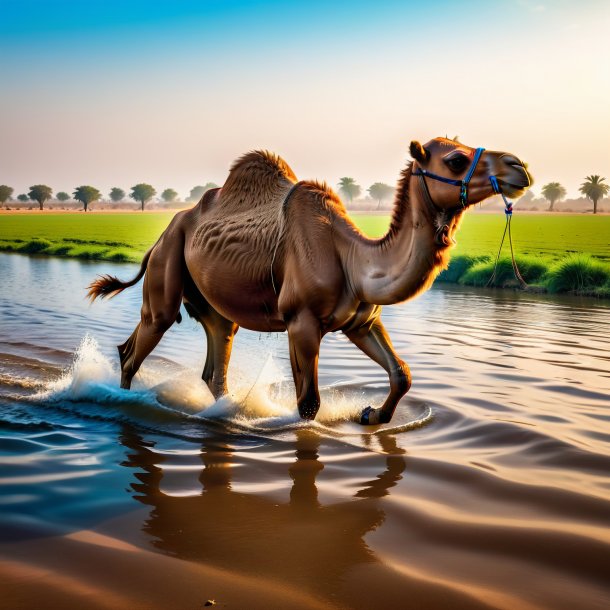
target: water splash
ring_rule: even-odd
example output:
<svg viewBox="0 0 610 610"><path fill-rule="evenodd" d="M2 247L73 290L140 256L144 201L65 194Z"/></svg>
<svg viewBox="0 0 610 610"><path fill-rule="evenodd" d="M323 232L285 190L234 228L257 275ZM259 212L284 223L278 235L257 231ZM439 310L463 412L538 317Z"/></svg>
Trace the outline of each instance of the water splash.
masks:
<svg viewBox="0 0 610 610"><path fill-rule="evenodd" d="M39 402L51 403L82 415L121 420L125 418L145 422L179 419L211 423L222 427L229 431L259 434L288 432L305 428L335 436L351 436L404 431L421 425L431 418L430 408L414 405L398 425L383 429L366 429L354 423L371 398L363 392L332 387L321 389L322 405L314 422L305 421L300 418L295 402L293 385L272 354L268 355L258 374L253 379L252 370L236 370L231 381L232 393L216 401L201 378L198 370L181 367L173 363L154 361L144 366L136 378L135 389L129 391L119 388L120 371L118 361L114 361L102 353L98 342L88 333L82 340L74 355L71 365L58 379L47 383L33 398Z"/></svg>
<svg viewBox="0 0 610 610"><path fill-rule="evenodd" d="M82 400L95 401L93 402L112 400L116 389L119 372L117 367L102 353L96 340L90 335L86 333L75 353L70 367L57 379L46 384L46 388L39 393L36 398L77 401Z"/></svg>

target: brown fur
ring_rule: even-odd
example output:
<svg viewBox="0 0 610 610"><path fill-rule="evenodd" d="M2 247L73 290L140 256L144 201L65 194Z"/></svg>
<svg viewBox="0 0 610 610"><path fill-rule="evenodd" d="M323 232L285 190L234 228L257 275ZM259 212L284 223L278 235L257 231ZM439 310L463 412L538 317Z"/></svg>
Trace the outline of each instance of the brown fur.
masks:
<svg viewBox="0 0 610 610"><path fill-rule="evenodd" d="M176 318L183 299L189 313L203 324L209 346L203 377L217 397L226 391L226 373L233 337L239 326L261 331L288 331L290 354L300 416L313 419L318 409L317 362L321 338L328 332L342 330L351 341L389 373L390 392L382 407L367 414L362 423L389 422L398 402L410 386L409 368L396 354L380 320L381 305L403 301L427 289L448 262L448 253L463 212L452 212L459 196L457 187L438 182L426 182L435 207L426 204L419 182L413 180L413 164L409 163L400 175L389 231L380 239L369 239L352 223L340 198L324 183L313 181L300 182L283 159L266 151L253 151L234 162L223 188L206 194L194 208L178 214L146 258L136 279L126 283L107 277L96 280L89 289L91 297L110 295L136 282L146 270L141 321L129 340L120 347L123 387L128 387L141 363ZM491 172L516 194L531 183L525 169L514 156L485 151L469 185L468 206L494 194L488 179ZM425 144L411 143L418 163L437 175L450 175L443 159L449 147L470 153L474 150L454 141L440 138ZM447 226L441 244L435 240L439 223Z"/></svg>

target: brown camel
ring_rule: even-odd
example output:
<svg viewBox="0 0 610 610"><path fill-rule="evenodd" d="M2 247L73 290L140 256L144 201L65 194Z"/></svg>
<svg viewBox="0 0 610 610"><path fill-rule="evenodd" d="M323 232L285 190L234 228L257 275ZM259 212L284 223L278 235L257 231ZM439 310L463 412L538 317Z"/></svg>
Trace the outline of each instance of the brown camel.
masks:
<svg viewBox="0 0 610 610"><path fill-rule="evenodd" d="M267 152L250 152L235 162L223 187L207 192L192 209L178 213L158 241L145 256L138 275L128 283L105 275L90 285L90 298L112 296L139 281L145 274L140 324L119 350L122 372L121 387L129 389L133 376L167 330L180 316L179 309L183 300L188 313L202 323L207 337L207 358L202 377L216 398L227 392L226 375L234 335L240 326L256 331L286 331L300 417L313 420L320 406L317 376L318 353L323 335L340 330L360 349L389 373L390 393L380 408L367 407L360 418L363 425L389 422L398 403L412 384L408 365L395 353L380 317L382 305L402 302L428 289L439 272L446 267L454 236L466 208L495 194L490 176L507 197L519 196L532 182L522 162L511 154L470 148L456 141L438 137L425 144L411 142L410 150L413 161L401 172L389 231L380 239L369 239L354 226L338 196L322 182L299 181L282 158Z"/></svg>

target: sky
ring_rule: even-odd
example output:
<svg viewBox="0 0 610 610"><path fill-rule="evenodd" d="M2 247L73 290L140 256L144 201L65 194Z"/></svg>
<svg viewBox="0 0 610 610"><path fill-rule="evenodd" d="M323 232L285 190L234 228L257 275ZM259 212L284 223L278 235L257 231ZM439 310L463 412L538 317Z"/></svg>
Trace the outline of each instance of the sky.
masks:
<svg viewBox="0 0 610 610"><path fill-rule="evenodd" d="M184 197L193 186L211 181L222 184L233 160L249 150L264 148L282 155L300 179L317 178L335 186L341 176L352 176L365 188L379 180L393 185L408 159L409 141L456 135L468 146L509 151L526 161L535 178L534 193L549 181L559 181L573 197L587 174L600 174L610 179L610 3L605 0L475 0L287 2L92 0L0 0L0 183L15 187L15 195L40 182L70 192L82 184L92 184L106 194L113 185L126 189L139 182L151 182L159 192L171 186Z"/></svg>

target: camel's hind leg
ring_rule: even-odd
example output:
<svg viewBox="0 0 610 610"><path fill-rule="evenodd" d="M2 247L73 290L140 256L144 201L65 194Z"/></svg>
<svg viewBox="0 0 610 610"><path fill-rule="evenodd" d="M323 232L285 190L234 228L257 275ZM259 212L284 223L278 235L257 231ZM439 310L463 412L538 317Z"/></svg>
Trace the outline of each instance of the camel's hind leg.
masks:
<svg viewBox="0 0 610 610"><path fill-rule="evenodd" d="M360 423L365 424L371 424L388 423L391 419L399 401L407 392L411 385L411 374L408 366L395 352L388 335L380 319L376 318L372 323L350 331L344 331L347 337L364 353L386 370L388 374L390 383L390 391L383 405L377 409L368 407L363 411Z"/></svg>
<svg viewBox="0 0 610 610"><path fill-rule="evenodd" d="M132 379L139 369L144 360L156 346L164 334L174 322L178 315L183 293L183 240L180 235L170 234L167 240L165 234L153 251L149 260L143 287L143 302L141 312L141 321L127 341L118 347L121 365L121 388L130 389Z"/></svg>
<svg viewBox="0 0 610 610"><path fill-rule="evenodd" d="M201 323L206 334L207 348L206 361L202 375L202 379L208 386L213 396L217 399L228 393L227 382L227 373L234 336L239 326L221 315L208 304L191 282L187 278L185 293L185 307L190 315Z"/></svg>

